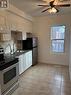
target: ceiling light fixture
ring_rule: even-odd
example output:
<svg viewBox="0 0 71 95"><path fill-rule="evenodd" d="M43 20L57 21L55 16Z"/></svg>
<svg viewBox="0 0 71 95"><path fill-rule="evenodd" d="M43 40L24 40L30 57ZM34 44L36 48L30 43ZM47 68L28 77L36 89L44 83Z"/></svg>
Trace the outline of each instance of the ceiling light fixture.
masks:
<svg viewBox="0 0 71 95"><path fill-rule="evenodd" d="M48 12L51 13L57 13L58 10L55 8L53 7L49 9Z"/></svg>

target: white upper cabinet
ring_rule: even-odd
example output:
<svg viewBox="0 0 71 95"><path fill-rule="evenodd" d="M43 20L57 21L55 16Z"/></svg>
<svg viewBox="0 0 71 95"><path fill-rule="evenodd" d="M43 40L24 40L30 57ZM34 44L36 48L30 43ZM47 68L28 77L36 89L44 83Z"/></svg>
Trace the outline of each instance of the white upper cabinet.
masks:
<svg viewBox="0 0 71 95"><path fill-rule="evenodd" d="M5 16L0 15L0 33L5 33L6 31L6 20Z"/></svg>
<svg viewBox="0 0 71 95"><path fill-rule="evenodd" d="M10 29L9 24L7 12L4 10L1 11L0 9L0 33L10 33Z"/></svg>
<svg viewBox="0 0 71 95"><path fill-rule="evenodd" d="M10 33L6 34L8 33L0 33L0 42L3 41L10 41L11 39L11 34Z"/></svg>
<svg viewBox="0 0 71 95"><path fill-rule="evenodd" d="M15 14L8 11L3 11L5 10L1 11L0 9L0 33L2 33L0 36L0 40L2 41L6 41L11 40L11 38L10 34L12 30L14 31L18 31L22 32L22 40L25 40L26 38L26 33L28 32L32 33L32 21L29 20ZM18 38L19 38L19 37L18 36Z"/></svg>
<svg viewBox="0 0 71 95"><path fill-rule="evenodd" d="M21 31L26 33L27 32L32 32L32 22L28 20L14 14L8 12L7 15L9 16L7 18L9 23L10 29L11 30L16 30Z"/></svg>

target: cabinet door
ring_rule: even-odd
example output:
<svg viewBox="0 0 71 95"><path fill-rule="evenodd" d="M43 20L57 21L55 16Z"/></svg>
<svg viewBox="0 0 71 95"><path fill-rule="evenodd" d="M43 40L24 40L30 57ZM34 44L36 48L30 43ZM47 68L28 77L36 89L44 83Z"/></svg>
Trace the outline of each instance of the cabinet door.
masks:
<svg viewBox="0 0 71 95"><path fill-rule="evenodd" d="M0 15L0 33L5 33L6 31L5 32L6 26L6 18L4 16Z"/></svg>
<svg viewBox="0 0 71 95"><path fill-rule="evenodd" d="M28 65L31 66L32 64L32 51L28 52L29 54L29 59L28 57L29 63Z"/></svg>
<svg viewBox="0 0 71 95"><path fill-rule="evenodd" d="M22 74L26 69L26 58L25 54L23 54L19 56L19 74Z"/></svg>
<svg viewBox="0 0 71 95"><path fill-rule="evenodd" d="M23 63L24 65L23 60L23 55L20 55L19 58L19 74L23 73L24 72Z"/></svg>
<svg viewBox="0 0 71 95"><path fill-rule="evenodd" d="M11 40L11 34L10 33L6 34L8 33L4 34L1 33L0 36L0 41L7 41Z"/></svg>
<svg viewBox="0 0 71 95"><path fill-rule="evenodd" d="M23 56L23 73L26 69L26 57L24 53Z"/></svg>
<svg viewBox="0 0 71 95"><path fill-rule="evenodd" d="M27 51L26 56L26 68L25 66L26 69L29 68L29 53Z"/></svg>
<svg viewBox="0 0 71 95"><path fill-rule="evenodd" d="M32 64L32 51L30 51L26 53L26 69L30 67Z"/></svg>
<svg viewBox="0 0 71 95"><path fill-rule="evenodd" d="M32 51L30 51L26 53L19 56L19 74L21 74L32 65Z"/></svg>

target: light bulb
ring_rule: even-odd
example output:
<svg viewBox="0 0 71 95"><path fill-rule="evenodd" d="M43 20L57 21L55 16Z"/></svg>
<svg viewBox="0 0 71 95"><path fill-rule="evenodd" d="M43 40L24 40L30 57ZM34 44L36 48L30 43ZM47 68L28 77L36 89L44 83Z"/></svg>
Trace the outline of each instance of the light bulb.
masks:
<svg viewBox="0 0 71 95"><path fill-rule="evenodd" d="M56 10L54 7L50 9L47 11L50 13L56 13L57 12L57 8Z"/></svg>
<svg viewBox="0 0 71 95"><path fill-rule="evenodd" d="M54 13L58 12L57 11L53 6L52 11Z"/></svg>

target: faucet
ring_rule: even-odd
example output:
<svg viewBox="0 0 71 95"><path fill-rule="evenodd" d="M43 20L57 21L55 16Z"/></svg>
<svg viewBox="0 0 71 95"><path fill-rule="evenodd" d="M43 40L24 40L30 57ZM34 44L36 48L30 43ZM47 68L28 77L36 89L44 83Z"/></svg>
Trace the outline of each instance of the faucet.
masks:
<svg viewBox="0 0 71 95"><path fill-rule="evenodd" d="M15 44L13 42L13 55L14 53L15 49L14 51L14 46Z"/></svg>
<svg viewBox="0 0 71 95"><path fill-rule="evenodd" d="M9 43L5 48L4 51L4 53L6 49L9 45L10 49L10 55L12 51L11 46Z"/></svg>

